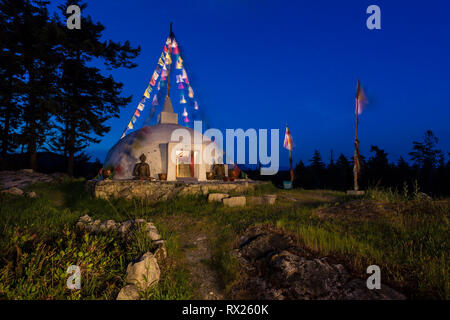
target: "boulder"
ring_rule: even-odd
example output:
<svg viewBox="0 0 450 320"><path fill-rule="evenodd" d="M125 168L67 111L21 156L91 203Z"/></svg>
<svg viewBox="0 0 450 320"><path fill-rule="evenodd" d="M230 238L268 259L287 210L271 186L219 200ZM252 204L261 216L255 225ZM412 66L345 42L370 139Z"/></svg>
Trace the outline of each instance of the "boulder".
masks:
<svg viewBox="0 0 450 320"><path fill-rule="evenodd" d="M130 230L134 224L134 221L132 220L127 220L119 224L118 230L122 235L126 235Z"/></svg>
<svg viewBox="0 0 450 320"><path fill-rule="evenodd" d="M154 224L149 222L146 224L146 228L148 236L152 241L160 240L161 238L161 237L157 229L154 225Z"/></svg>
<svg viewBox="0 0 450 320"><path fill-rule="evenodd" d="M22 190L16 187L13 187L6 190L1 191L4 193L9 193L9 194L22 196L25 193Z"/></svg>
<svg viewBox="0 0 450 320"><path fill-rule="evenodd" d="M225 206L234 207L245 206L246 204L246 197L244 196L238 196L234 197L224 198L222 201Z"/></svg>
<svg viewBox="0 0 450 320"><path fill-rule="evenodd" d="M153 253L159 263L163 262L166 258L167 256L167 252L166 241L164 240L155 240L157 241L152 241L152 243L156 248Z"/></svg>
<svg viewBox="0 0 450 320"><path fill-rule="evenodd" d="M224 198L228 198L229 196L228 194L224 193L211 193L209 194L208 195L208 202L221 202Z"/></svg>
<svg viewBox="0 0 450 320"><path fill-rule="evenodd" d="M140 300L141 298L140 294L139 293L139 289L134 285L127 285L121 289L117 297L117 300Z"/></svg>
<svg viewBox="0 0 450 320"><path fill-rule="evenodd" d="M114 230L116 228L117 224L114 220L106 220L102 222L101 222L99 226L99 229L103 231L107 231Z"/></svg>
<svg viewBox="0 0 450 320"><path fill-rule="evenodd" d="M127 268L127 272L126 281L128 284L132 284L136 286L141 290L145 290L151 286L157 284L159 280L160 276L160 269L158 265L156 257L150 252L147 252L141 257L136 261L129 264Z"/></svg>
<svg viewBox="0 0 450 320"><path fill-rule="evenodd" d="M37 198L37 196L36 192L32 191L31 192L27 192L25 195L29 198Z"/></svg>
<svg viewBox="0 0 450 320"><path fill-rule="evenodd" d="M92 218L88 215L87 214L79 218L79 221L82 222L88 223L92 222Z"/></svg>

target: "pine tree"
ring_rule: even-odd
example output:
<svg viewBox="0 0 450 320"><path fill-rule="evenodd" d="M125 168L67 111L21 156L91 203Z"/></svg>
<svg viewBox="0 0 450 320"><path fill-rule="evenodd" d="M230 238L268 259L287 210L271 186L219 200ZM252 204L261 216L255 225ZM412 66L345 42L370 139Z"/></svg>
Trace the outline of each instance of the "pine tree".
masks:
<svg viewBox="0 0 450 320"><path fill-rule="evenodd" d="M438 139L430 129L425 133L423 142L413 141L413 151L409 153L412 159L418 167L422 168L423 167L435 167L438 163L439 158L442 153L442 151L437 148Z"/></svg>
<svg viewBox="0 0 450 320"><path fill-rule="evenodd" d="M51 128L50 120L55 107L54 101L57 75L58 57L55 51L56 43L54 37L54 30L48 15L47 2L41 1L18 0L14 2L17 17L14 21L14 31L17 36L17 58L25 70L22 78L26 81L22 97L22 125L20 129L20 142L26 146L30 159L30 167L35 170L37 166L37 151L46 141L46 137Z"/></svg>
<svg viewBox="0 0 450 320"><path fill-rule="evenodd" d="M313 156L310 161L310 168L312 176L311 175L312 181L312 187L315 188L323 188L325 184L324 182L325 174L325 165L320 154L318 150L315 150Z"/></svg>
<svg viewBox="0 0 450 320"><path fill-rule="evenodd" d="M338 188L342 190L347 190L351 188L353 181L352 165L351 164L349 160L342 154L340 154L340 155L336 162L336 166L338 174L337 173L338 179Z"/></svg>
<svg viewBox="0 0 450 320"><path fill-rule="evenodd" d="M2 44L3 50L0 51L0 124L1 128L0 135L1 146L0 157L0 168L5 170L7 154L17 148L17 131L20 125L21 109L20 105L21 103L20 94L24 88L22 76L23 72L23 68L18 57L18 36L16 28L18 24L17 20L19 17L15 2L7 1L0 1L0 39L2 39Z"/></svg>
<svg viewBox="0 0 450 320"><path fill-rule="evenodd" d="M370 151L375 153L375 156L370 157L366 165L366 171L367 169L366 175L369 180L368 182L370 185L373 180L378 187L382 183L387 183L391 179L390 174L390 167L389 162L387 157L388 155L385 151L376 146L371 146Z"/></svg>
<svg viewBox="0 0 450 320"><path fill-rule="evenodd" d="M411 157L415 164L414 168L415 168L418 178L419 184L425 192L432 192L435 188L434 179L435 173L435 169L437 166L442 155L442 151L437 148L438 139L431 130L427 130L425 134L422 142L413 141L413 151L409 153Z"/></svg>
<svg viewBox="0 0 450 320"><path fill-rule="evenodd" d="M113 117L118 117L119 109L131 102L131 97L121 97L123 84L115 81L111 75L103 75L98 68L89 66L89 62L95 59L103 62L108 69L121 67L130 68L137 66L131 61L140 53L140 48L132 48L127 40L124 44L111 41L102 42L100 39L105 28L100 22L94 23L90 17L81 16L81 29L67 29L66 24L66 17L60 17L58 24L58 41L61 45L59 51L63 58L61 66L62 76L59 86L59 97L60 111L55 115L59 124L50 146L55 150L61 151L68 157L68 174L73 176L74 160L75 154L86 148L89 143L97 143L101 141L95 136L101 137L111 129L104 122ZM64 15L68 6L74 4L79 5L83 13L87 5L76 1L69 1L64 5L58 7Z"/></svg>

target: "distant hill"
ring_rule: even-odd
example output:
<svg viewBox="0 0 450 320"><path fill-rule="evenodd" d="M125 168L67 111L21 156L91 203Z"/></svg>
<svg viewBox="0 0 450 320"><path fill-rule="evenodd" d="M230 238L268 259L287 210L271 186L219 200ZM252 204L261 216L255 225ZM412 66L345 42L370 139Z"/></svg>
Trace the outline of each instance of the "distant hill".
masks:
<svg viewBox="0 0 450 320"><path fill-rule="evenodd" d="M67 160L65 156L51 152L37 152L37 171L44 173L67 172ZM82 154L75 158L74 169L74 177L84 177L88 179L95 177L102 165L98 160L94 161L90 161L90 157L84 154ZM29 159L27 154L9 154L7 157L4 170L17 170L29 168Z"/></svg>

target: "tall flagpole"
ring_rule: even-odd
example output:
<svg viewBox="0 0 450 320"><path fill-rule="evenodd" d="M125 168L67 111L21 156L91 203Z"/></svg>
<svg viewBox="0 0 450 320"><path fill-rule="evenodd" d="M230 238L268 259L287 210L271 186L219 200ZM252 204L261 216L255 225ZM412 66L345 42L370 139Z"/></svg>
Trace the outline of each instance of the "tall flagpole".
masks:
<svg viewBox="0 0 450 320"><path fill-rule="evenodd" d="M359 79L358 81L357 88L357 92L355 101L356 103L356 109L355 107L356 113L356 123L355 134L355 138L354 145L355 143L354 163L354 167L353 171L354 175L354 190L357 191L359 190L358 180L359 172L359 150L358 131L359 119L358 121L359 108L358 97L360 88L359 87Z"/></svg>
<svg viewBox="0 0 450 320"><path fill-rule="evenodd" d="M290 168L290 172L291 182L295 181L294 180L294 175L292 161L292 157L291 146L289 149L289 158ZM288 127L288 122L287 124L287 129ZM290 135L290 130L289 132L289 137Z"/></svg>

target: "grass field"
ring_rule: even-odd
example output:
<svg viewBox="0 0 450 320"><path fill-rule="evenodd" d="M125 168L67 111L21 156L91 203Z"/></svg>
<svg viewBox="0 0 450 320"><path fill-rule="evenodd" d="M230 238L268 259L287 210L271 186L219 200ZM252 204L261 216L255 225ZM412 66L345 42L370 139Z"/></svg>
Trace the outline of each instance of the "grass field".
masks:
<svg viewBox="0 0 450 320"><path fill-rule="evenodd" d="M347 266L356 276L366 277L365 271L368 265L380 265L383 281L411 298L450 299L449 259L450 245L449 219L450 215L449 203L446 199L428 200L420 197L415 193L372 190L362 199L357 199L338 192L322 190L279 190L267 184L249 195L278 194L278 200L275 206L258 205L241 208L227 208L219 203L208 203L205 197L188 197L153 203L143 200L96 200L84 192L84 182L80 180L69 180L60 184L35 185L28 187L40 196L36 200L1 194L0 202L0 299L114 299L124 283L127 264L147 250L149 245L137 235L128 242L113 234L86 235L76 231L75 224L81 215L89 214L93 219L122 221L132 218L143 218L154 222L168 243L168 258L163 268L159 286L142 293L145 299L181 299L198 298L199 280L192 277L185 253L196 248L187 241L200 231L207 236L211 256L203 262L218 275L218 283L225 296L233 285L241 280L237 262L231 253L239 234L250 226L259 224L270 225L294 236L299 246L318 256L330 256ZM67 267L74 264L82 266L82 289L77 291L66 289Z"/></svg>

